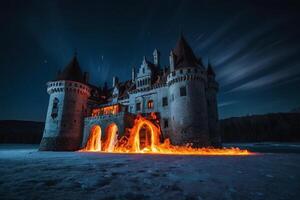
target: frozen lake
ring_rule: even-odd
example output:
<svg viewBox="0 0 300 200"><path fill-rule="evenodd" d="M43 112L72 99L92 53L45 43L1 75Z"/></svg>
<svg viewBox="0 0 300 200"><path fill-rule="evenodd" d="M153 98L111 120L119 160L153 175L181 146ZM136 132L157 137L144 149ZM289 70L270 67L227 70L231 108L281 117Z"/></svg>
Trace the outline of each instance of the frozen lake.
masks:
<svg viewBox="0 0 300 200"><path fill-rule="evenodd" d="M273 199L300 199L300 154L290 151L286 153L267 153L249 156L186 156L164 155L138 155L116 154L72 152L37 152L37 146L29 145L0 145L0 199L104 199L177 199ZM299 144L290 144L292 148L299 148ZM286 144L284 149L289 149ZM269 144L265 144L269 148L271 148Z"/></svg>

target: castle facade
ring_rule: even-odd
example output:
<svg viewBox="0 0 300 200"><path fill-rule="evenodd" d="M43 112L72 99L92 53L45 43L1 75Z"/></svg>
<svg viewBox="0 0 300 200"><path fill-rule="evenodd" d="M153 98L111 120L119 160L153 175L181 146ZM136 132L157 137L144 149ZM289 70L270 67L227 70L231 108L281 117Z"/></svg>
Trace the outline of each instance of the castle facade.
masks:
<svg viewBox="0 0 300 200"><path fill-rule="evenodd" d="M218 131L218 119L217 100L218 84L215 79L215 74L211 65L204 66L200 58L196 56L184 37L181 35L175 48L169 54L169 66L162 67L160 61L160 53L156 48L153 53L153 61L151 62L144 57L141 65L138 69L132 68L130 81L120 82L117 77L113 77L113 82L112 86L97 87L88 83L88 74L81 71L76 55L68 65L58 75L56 79L47 83L47 91L50 96L43 137L40 146L40 150L77 150L85 146L93 128L96 126L100 128L104 138L108 128L113 124L118 128L119 137L126 134L126 129L131 127L134 119L138 114L147 116L151 113L157 113L163 138L169 138L172 144L179 145L191 143L196 146L219 146L221 143Z"/></svg>

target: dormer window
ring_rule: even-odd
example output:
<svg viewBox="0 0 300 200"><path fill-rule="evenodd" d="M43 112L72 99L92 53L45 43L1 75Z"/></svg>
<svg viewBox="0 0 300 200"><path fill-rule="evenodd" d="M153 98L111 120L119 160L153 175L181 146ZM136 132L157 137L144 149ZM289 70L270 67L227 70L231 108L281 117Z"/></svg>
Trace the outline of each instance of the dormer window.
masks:
<svg viewBox="0 0 300 200"><path fill-rule="evenodd" d="M142 68L143 72L144 74L145 72L145 68Z"/></svg>

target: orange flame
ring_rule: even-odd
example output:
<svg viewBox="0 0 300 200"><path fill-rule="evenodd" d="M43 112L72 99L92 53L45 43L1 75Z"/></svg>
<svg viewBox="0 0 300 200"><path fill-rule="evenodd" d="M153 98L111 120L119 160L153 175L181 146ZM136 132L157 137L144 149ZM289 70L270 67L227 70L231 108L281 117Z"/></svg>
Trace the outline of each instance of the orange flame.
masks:
<svg viewBox="0 0 300 200"><path fill-rule="evenodd" d="M101 130L100 126L97 125L92 128L92 129L89 137L85 148L81 150L84 151L101 151Z"/></svg>
<svg viewBox="0 0 300 200"><path fill-rule="evenodd" d="M114 150L114 148L117 142L117 138L118 126L117 128L116 124L112 124L108 126L107 131L106 129L107 135L105 141L103 145L103 151L108 152L113 152Z"/></svg>
<svg viewBox="0 0 300 200"><path fill-rule="evenodd" d="M129 130L129 137L124 136L118 140L117 137L117 125L107 127L107 136L104 142L103 149L101 149L101 141L99 137L94 135L94 130L92 130L91 135L87 143L87 146L81 151L98 151L116 153L138 153L161 154L191 155L247 155L254 154L246 150L242 150L238 148L195 148L188 144L184 146L178 146L172 145L169 139L167 139L161 142L161 130L158 124L157 116L153 113L151 113L151 120L145 118L140 115L138 115L134 122L134 126ZM100 134L101 136L101 129Z"/></svg>

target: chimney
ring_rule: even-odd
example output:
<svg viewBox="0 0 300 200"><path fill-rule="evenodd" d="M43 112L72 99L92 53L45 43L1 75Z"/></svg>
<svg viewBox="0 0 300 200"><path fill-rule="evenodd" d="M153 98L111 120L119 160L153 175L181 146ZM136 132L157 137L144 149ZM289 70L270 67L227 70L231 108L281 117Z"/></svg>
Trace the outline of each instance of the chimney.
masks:
<svg viewBox="0 0 300 200"><path fill-rule="evenodd" d="M155 47L155 49L153 53L153 60L155 65L158 66L160 65L160 53Z"/></svg>
<svg viewBox="0 0 300 200"><path fill-rule="evenodd" d="M113 87L117 87L116 86L118 83L118 77L114 76L113 77Z"/></svg>
<svg viewBox="0 0 300 200"><path fill-rule="evenodd" d="M135 78L136 74L135 67L132 67L132 74L131 72L132 83L136 82L135 81L136 76Z"/></svg>
<svg viewBox="0 0 300 200"><path fill-rule="evenodd" d="M171 72L175 70L175 59L176 59L175 55L172 50L171 50L169 58L170 66L170 70Z"/></svg>

